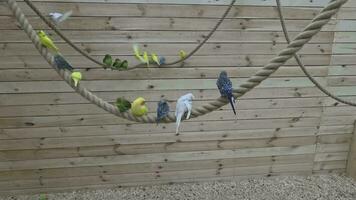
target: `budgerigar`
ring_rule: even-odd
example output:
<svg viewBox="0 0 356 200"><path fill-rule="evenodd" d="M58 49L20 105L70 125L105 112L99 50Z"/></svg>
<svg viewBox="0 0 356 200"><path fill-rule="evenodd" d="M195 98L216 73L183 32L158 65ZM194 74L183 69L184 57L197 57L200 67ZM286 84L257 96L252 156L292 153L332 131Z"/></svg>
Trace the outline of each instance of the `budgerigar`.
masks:
<svg viewBox="0 0 356 200"><path fill-rule="evenodd" d="M217 80L216 84L222 97L224 97L228 99L230 103L234 113L236 116L235 105L235 98L232 93L233 93L232 83L230 79L228 78L227 73L226 71L222 71L219 76L218 80Z"/></svg>
<svg viewBox="0 0 356 200"><path fill-rule="evenodd" d="M125 112L131 108L131 103L127 100L124 98L117 98L116 102L116 106L117 106L120 112Z"/></svg>
<svg viewBox="0 0 356 200"><path fill-rule="evenodd" d="M147 65L148 68L149 66L149 57L147 52L145 51L144 50L143 57L144 63L148 64Z"/></svg>
<svg viewBox="0 0 356 200"><path fill-rule="evenodd" d="M59 54L55 54L54 57L54 61L59 69L66 69L70 71L73 71L73 67Z"/></svg>
<svg viewBox="0 0 356 200"><path fill-rule="evenodd" d="M180 58L183 59L187 56L187 54L184 50L180 50L179 53Z"/></svg>
<svg viewBox="0 0 356 200"><path fill-rule="evenodd" d="M134 54L135 58L139 60L140 62L145 63L145 61L141 55L141 53L138 45L136 44L133 45Z"/></svg>
<svg viewBox="0 0 356 200"><path fill-rule="evenodd" d="M148 110L148 108L145 104L145 99L141 97L138 97L136 100L135 99L131 105L131 111L133 115L139 117L147 114Z"/></svg>
<svg viewBox="0 0 356 200"><path fill-rule="evenodd" d="M161 64L165 64L166 62L166 61L165 57L161 56L159 58L159 63Z"/></svg>
<svg viewBox="0 0 356 200"><path fill-rule="evenodd" d="M151 56L152 60L159 66L160 65L160 61L159 58L156 53L152 53Z"/></svg>
<svg viewBox="0 0 356 200"><path fill-rule="evenodd" d="M77 87L78 84L82 78L82 76L81 72L72 72L71 75L71 77L74 82L74 86Z"/></svg>
<svg viewBox="0 0 356 200"><path fill-rule="evenodd" d="M56 52L58 52L59 48L58 50L58 47L56 47L52 40L51 40L43 30L42 30L38 32L38 34L41 44L47 48L54 50Z"/></svg>
<svg viewBox="0 0 356 200"><path fill-rule="evenodd" d="M112 56L108 54L106 54L103 59L103 62L106 67L104 67L105 69L109 67L111 67L112 63Z"/></svg>
<svg viewBox="0 0 356 200"><path fill-rule="evenodd" d="M61 13L57 12L49 13L49 15L54 23L57 24L58 24L64 21L69 18L72 14L72 11L67 11L69 12Z"/></svg>
<svg viewBox="0 0 356 200"><path fill-rule="evenodd" d="M157 113L157 121L156 119L157 124L164 118L169 114L170 109L167 101L162 99L158 102Z"/></svg>
<svg viewBox="0 0 356 200"><path fill-rule="evenodd" d="M124 70L126 70L128 67L128 61L126 60L122 61L119 59L115 59L115 62L113 64L112 69L119 70L119 71Z"/></svg>
<svg viewBox="0 0 356 200"><path fill-rule="evenodd" d="M176 134L180 133L179 132L179 128L181 120L182 116L183 118L184 113L188 112L187 115L186 119L189 119L191 113L192 107L192 102L195 97L194 96L192 93L188 93L188 94L181 96L177 101L175 114L176 118Z"/></svg>

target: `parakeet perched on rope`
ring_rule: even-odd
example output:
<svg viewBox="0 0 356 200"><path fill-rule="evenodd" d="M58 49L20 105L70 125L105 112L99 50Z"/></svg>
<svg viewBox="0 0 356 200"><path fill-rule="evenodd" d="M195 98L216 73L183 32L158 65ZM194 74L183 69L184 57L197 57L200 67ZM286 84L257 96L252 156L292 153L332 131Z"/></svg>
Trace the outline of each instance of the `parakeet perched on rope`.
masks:
<svg viewBox="0 0 356 200"><path fill-rule="evenodd" d="M156 53L152 53L151 56L151 57L153 61L154 62L159 66L160 65L160 61L159 58Z"/></svg>
<svg viewBox="0 0 356 200"><path fill-rule="evenodd" d="M131 111L134 116L139 117L147 114L148 110L148 108L145 104L145 99L141 97L138 97L136 100L135 99L131 105Z"/></svg>
<svg viewBox="0 0 356 200"><path fill-rule="evenodd" d="M113 69L121 71L122 70L126 70L128 67L128 61L126 60L122 61L119 59L115 59L114 64L113 62L112 69Z"/></svg>
<svg viewBox="0 0 356 200"><path fill-rule="evenodd" d="M127 100L124 98L117 98L116 102L116 106L117 106L120 112L125 112L131 108L131 103Z"/></svg>
<svg viewBox="0 0 356 200"><path fill-rule="evenodd" d="M49 15L54 23L57 24L58 24L64 21L69 18L72 14L72 11L67 11L69 12L61 13L57 12L49 13Z"/></svg>
<svg viewBox="0 0 356 200"><path fill-rule="evenodd" d="M168 102L165 100L161 100L158 102L157 113L157 121L156 119L157 124L164 118L168 115L170 110Z"/></svg>
<svg viewBox="0 0 356 200"><path fill-rule="evenodd" d="M159 63L161 64L165 64L166 62L166 61L165 57L161 56L159 58Z"/></svg>
<svg viewBox="0 0 356 200"><path fill-rule="evenodd" d="M77 87L78 83L81 81L82 77L82 76L81 72L72 72L71 75L71 77L74 82L74 86Z"/></svg>
<svg viewBox="0 0 356 200"><path fill-rule="evenodd" d="M144 50L143 57L144 63L148 64L147 65L148 68L149 66L149 61L150 59L147 52L145 51Z"/></svg>
<svg viewBox="0 0 356 200"><path fill-rule="evenodd" d="M179 53L179 55L180 59L184 59L187 55L187 54L184 50L180 50Z"/></svg>
<svg viewBox="0 0 356 200"><path fill-rule="evenodd" d="M66 69L70 71L73 71L73 67L59 54L55 54L54 57L54 61L59 69L64 69L62 70Z"/></svg>
<svg viewBox="0 0 356 200"><path fill-rule="evenodd" d="M138 45L136 44L133 45L134 54L135 58L139 60L140 62L145 63L145 61L143 57L142 58L141 53Z"/></svg>
<svg viewBox="0 0 356 200"><path fill-rule="evenodd" d="M179 128L181 120L182 116L183 118L184 113L188 112L187 115L186 119L189 119L191 113L192 107L192 102L195 97L194 96L192 93L188 93L188 94L181 96L177 101L175 114L176 118L176 134L180 133L179 132Z"/></svg>
<svg viewBox="0 0 356 200"><path fill-rule="evenodd" d="M59 48L58 50L58 46L57 48L54 43L47 35L47 34L42 30L38 32L38 34L41 44L47 48L54 50L56 52L58 52Z"/></svg>
<svg viewBox="0 0 356 200"><path fill-rule="evenodd" d="M106 54L103 59L103 62L106 67L104 67L105 69L109 67L109 69L112 65L113 60L112 62L112 56L108 54Z"/></svg>
<svg viewBox="0 0 356 200"><path fill-rule="evenodd" d="M235 107L235 103L236 101L234 95L233 97L233 92L232 83L230 79L228 78L227 73L226 71L222 71L219 76L218 80L217 80L216 84L222 97L224 97L228 99L230 103L234 113L236 115Z"/></svg>

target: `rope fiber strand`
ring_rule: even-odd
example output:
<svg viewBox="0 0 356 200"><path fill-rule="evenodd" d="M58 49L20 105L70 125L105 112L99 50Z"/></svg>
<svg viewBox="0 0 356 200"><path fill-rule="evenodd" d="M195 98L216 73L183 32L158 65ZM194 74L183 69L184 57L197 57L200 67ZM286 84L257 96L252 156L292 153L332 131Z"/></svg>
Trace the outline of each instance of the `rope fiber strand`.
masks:
<svg viewBox="0 0 356 200"><path fill-rule="evenodd" d="M240 97L258 85L264 80L266 79L288 60L308 42L309 42L311 38L319 32L324 25L328 23L332 16L337 13L339 9L348 0L331 0L311 22L310 24L305 27L303 31L296 36L293 41L291 41L287 47L281 51L273 58L261 69L252 76L244 83L237 87L233 92L235 98ZM156 123L156 116L151 114L140 117L135 117L129 112L120 113L116 107L93 94L79 83L78 87L74 87L74 84L71 79L68 71L58 69L55 63L52 55L47 49L42 46L36 33L19 7L16 0L6 0L10 8L19 23L36 47L40 53L47 61L58 73L75 91L94 104L111 113L120 117L133 121L145 123ZM228 102L226 98L219 97L215 101L193 109L191 115L191 119L211 112L227 104ZM164 122L175 122L175 116L171 113L164 119Z"/></svg>
<svg viewBox="0 0 356 200"><path fill-rule="evenodd" d="M320 84L319 83L307 70L304 64L296 52L294 55L294 57L305 75L308 77L311 82L315 84L315 86L325 94L330 97L339 102L352 106L356 106L356 103L342 99L339 97L338 97L330 92ZM290 39L287 27L286 26L285 21L282 10L280 0L276 0L277 8L280 21L285 38L288 44L289 42L290 44Z"/></svg>
<svg viewBox="0 0 356 200"><path fill-rule="evenodd" d="M39 10L31 1L32 0L24 0L24 1L42 20L43 21L56 33L67 43L79 53L93 62L103 67L108 67L105 65L100 61L90 55L84 51L75 44L60 31L55 24L54 24L43 15ZM189 53L188 53L186 57L178 59L178 60L170 62L165 64L162 64L158 67L165 67L179 63L180 63L186 60L195 54L210 38L218 28L224 20L230 11L236 1L237 0L232 0L225 12L224 12L222 16L214 27L204 39L201 43L200 43ZM145 67L147 65L142 63L128 68L124 71L130 70L141 67ZM157 66L157 64L155 63L150 63L152 64Z"/></svg>

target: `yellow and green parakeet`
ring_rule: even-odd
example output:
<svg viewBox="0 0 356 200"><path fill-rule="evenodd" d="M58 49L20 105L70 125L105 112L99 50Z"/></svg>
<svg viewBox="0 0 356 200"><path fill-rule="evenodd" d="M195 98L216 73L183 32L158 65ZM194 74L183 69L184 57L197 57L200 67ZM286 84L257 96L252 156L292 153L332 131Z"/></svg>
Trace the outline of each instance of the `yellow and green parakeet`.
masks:
<svg viewBox="0 0 356 200"><path fill-rule="evenodd" d="M138 45L136 44L133 45L134 54L135 58L139 60L140 62L145 63L145 61L143 57L142 58L141 53Z"/></svg>
<svg viewBox="0 0 356 200"><path fill-rule="evenodd" d="M135 99L131 105L131 111L133 115L139 117L147 114L148 110L148 108L145 104L145 99L141 97L138 97L136 100Z"/></svg>
<svg viewBox="0 0 356 200"><path fill-rule="evenodd" d="M144 63L148 64L147 65L148 68L149 66L149 57L147 52L145 51L144 50L143 57Z"/></svg>
<svg viewBox="0 0 356 200"><path fill-rule="evenodd" d="M156 53L152 53L151 56L152 60L158 65L160 65L160 60Z"/></svg>
<svg viewBox="0 0 356 200"><path fill-rule="evenodd" d="M56 52L58 52L58 47L56 47L54 43L47 35L43 30L42 30L38 32L38 34L41 44L47 48L54 50Z"/></svg>
<svg viewBox="0 0 356 200"><path fill-rule="evenodd" d="M82 76L81 72L72 72L71 75L71 77L74 82L74 86L77 87L78 84L82 78Z"/></svg>
<svg viewBox="0 0 356 200"><path fill-rule="evenodd" d="M179 53L180 59L184 59L187 55L187 54L184 50L180 50Z"/></svg>

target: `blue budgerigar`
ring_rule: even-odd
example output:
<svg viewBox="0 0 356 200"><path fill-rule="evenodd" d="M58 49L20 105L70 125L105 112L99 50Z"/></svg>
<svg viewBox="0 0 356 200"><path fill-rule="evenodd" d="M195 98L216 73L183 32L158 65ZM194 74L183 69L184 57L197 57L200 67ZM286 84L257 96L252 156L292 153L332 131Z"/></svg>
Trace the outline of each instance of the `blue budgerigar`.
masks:
<svg viewBox="0 0 356 200"><path fill-rule="evenodd" d="M227 73L226 71L222 71L219 76L218 80L217 80L216 84L222 97L224 97L228 99L232 107L234 113L236 116L235 105L235 97L233 96L233 92L232 83L230 79L228 78Z"/></svg>
<svg viewBox="0 0 356 200"><path fill-rule="evenodd" d="M66 61L64 57L63 58L60 54L56 54L55 56L54 54L54 61L59 69L66 69L70 71L73 71L73 67Z"/></svg>
<svg viewBox="0 0 356 200"><path fill-rule="evenodd" d="M158 102L157 113L157 124L164 118L169 114L170 109L167 101L163 99Z"/></svg>

